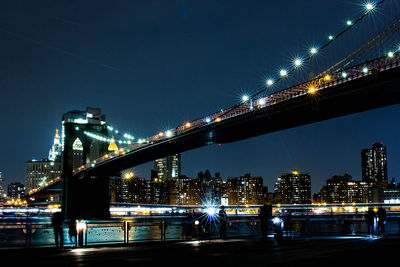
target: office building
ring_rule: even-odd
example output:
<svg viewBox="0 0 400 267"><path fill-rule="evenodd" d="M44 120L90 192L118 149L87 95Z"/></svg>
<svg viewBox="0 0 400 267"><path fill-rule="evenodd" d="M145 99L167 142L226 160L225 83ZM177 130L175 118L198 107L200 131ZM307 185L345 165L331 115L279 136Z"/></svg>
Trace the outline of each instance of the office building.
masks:
<svg viewBox="0 0 400 267"><path fill-rule="evenodd" d="M7 194L8 197L12 199L20 199L25 197L25 186L22 184L18 182L16 182L8 185Z"/></svg>
<svg viewBox="0 0 400 267"><path fill-rule="evenodd" d="M320 193L321 197L321 202L328 203L368 203L368 192L369 186L367 182L361 181L353 181L351 175L346 172L343 176L336 175L331 178L327 180L327 184L322 188Z"/></svg>
<svg viewBox="0 0 400 267"><path fill-rule="evenodd" d="M362 180L372 186L377 187L382 187L380 188L386 187L388 182L387 163L386 147L381 144L383 143L375 143L371 149L363 149L361 152L362 177Z"/></svg>
<svg viewBox="0 0 400 267"><path fill-rule="evenodd" d="M154 169L157 174L157 177L158 181L166 181L167 179L176 178L180 176L181 174L181 155L179 154L174 154L174 155L159 159L155 160L154 163Z"/></svg>
<svg viewBox="0 0 400 267"><path fill-rule="evenodd" d="M283 204L307 204L311 203L311 178L309 174L302 174L295 170L291 173L281 174L279 181L279 185L275 187L279 189Z"/></svg>
<svg viewBox="0 0 400 267"><path fill-rule="evenodd" d="M208 169L207 171L206 169L205 173L201 172L198 173L198 179L200 179L201 187L201 200L204 206L205 205L221 205L221 200L223 192L223 183L222 178L221 178L219 173L216 173L214 178L211 174Z"/></svg>
<svg viewBox="0 0 400 267"><path fill-rule="evenodd" d="M62 170L62 165L61 161L54 161L47 159L37 160L33 159L26 162L26 168L25 177L26 189L28 193L32 190L45 185L50 181L56 178L61 176Z"/></svg>
<svg viewBox="0 0 400 267"><path fill-rule="evenodd" d="M167 204L174 205L201 205L201 180L197 178L189 178L185 176L181 176L174 179L170 179L166 180L165 185L166 183L166 188Z"/></svg>
<svg viewBox="0 0 400 267"><path fill-rule="evenodd" d="M3 199L4 199L5 190L4 187L4 181L2 176L2 172L0 170L0 200Z"/></svg>
<svg viewBox="0 0 400 267"><path fill-rule="evenodd" d="M244 176L240 177L232 177L227 179L227 189L226 187L228 197L228 201L229 205L255 205L264 204L263 191L263 177L253 177L249 174L245 174Z"/></svg>

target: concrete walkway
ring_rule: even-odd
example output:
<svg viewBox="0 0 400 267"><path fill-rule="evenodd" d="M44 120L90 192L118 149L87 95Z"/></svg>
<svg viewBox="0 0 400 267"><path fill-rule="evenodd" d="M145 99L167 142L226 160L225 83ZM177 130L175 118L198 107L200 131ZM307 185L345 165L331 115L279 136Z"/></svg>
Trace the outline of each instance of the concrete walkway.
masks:
<svg viewBox="0 0 400 267"><path fill-rule="evenodd" d="M52 248L15 249L0 251L1 266L108 266L112 267L119 266L246 266L363 266L390 264L394 266L399 265L400 238L374 238L354 236L345 236L341 237L317 237L288 239L279 245L272 239L264 240L257 238L219 240L203 241L137 243L126 246L95 246L84 248L67 249L59 250Z"/></svg>

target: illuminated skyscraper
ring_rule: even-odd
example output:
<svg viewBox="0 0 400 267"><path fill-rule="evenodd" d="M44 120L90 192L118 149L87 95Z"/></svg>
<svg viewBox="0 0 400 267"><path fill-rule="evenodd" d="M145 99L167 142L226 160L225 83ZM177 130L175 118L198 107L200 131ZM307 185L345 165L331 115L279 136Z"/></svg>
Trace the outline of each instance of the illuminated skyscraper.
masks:
<svg viewBox="0 0 400 267"><path fill-rule="evenodd" d="M285 204L306 204L311 203L311 179L309 174L302 174L295 170L291 173L281 174L279 188L280 186L280 193L282 197L282 202Z"/></svg>
<svg viewBox="0 0 400 267"><path fill-rule="evenodd" d="M381 144L383 143L375 143L371 149L363 149L361 152L362 177L362 180L370 185L376 185L380 187L386 186L388 182L387 165L386 147Z"/></svg>
<svg viewBox="0 0 400 267"><path fill-rule="evenodd" d="M263 177L253 177L249 174L245 174L244 176L240 177L227 178L227 189L228 201L229 205L253 205L264 204L263 195Z"/></svg>
<svg viewBox="0 0 400 267"><path fill-rule="evenodd" d="M4 181L2 177L2 173L0 170L0 199L2 199L4 192L5 194L4 187Z"/></svg>
<svg viewBox="0 0 400 267"><path fill-rule="evenodd" d="M157 174L157 177L158 181L165 181L168 179L174 178L178 178L180 176L181 172L181 163L180 165L181 158L180 154L174 154L174 155L159 159L155 160L154 163L154 169Z"/></svg>
<svg viewBox="0 0 400 267"><path fill-rule="evenodd" d="M56 129L56 135L55 133L53 144L49 152L49 156L48 159L52 161L56 160L59 157L61 157L62 148L61 145L61 138L59 134L58 129Z"/></svg>
<svg viewBox="0 0 400 267"><path fill-rule="evenodd" d="M62 151L61 142L61 138L58 132L58 128L56 131L51 149L50 149L48 158L45 158L41 160L37 160L33 159L26 162L25 184L27 192L37 188L44 185L50 181L56 178L61 176L62 170L61 155Z"/></svg>

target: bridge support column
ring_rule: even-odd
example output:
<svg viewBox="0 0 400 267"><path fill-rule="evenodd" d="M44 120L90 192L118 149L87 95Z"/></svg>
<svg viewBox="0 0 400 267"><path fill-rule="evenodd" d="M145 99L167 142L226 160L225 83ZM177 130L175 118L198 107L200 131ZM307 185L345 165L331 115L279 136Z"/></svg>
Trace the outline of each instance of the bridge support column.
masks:
<svg viewBox="0 0 400 267"><path fill-rule="evenodd" d="M95 175L90 175L78 177L72 176L64 178L65 184L64 192L66 193L63 203L63 210L66 218L85 219L106 219L110 217L109 208L110 208L109 193L109 175Z"/></svg>

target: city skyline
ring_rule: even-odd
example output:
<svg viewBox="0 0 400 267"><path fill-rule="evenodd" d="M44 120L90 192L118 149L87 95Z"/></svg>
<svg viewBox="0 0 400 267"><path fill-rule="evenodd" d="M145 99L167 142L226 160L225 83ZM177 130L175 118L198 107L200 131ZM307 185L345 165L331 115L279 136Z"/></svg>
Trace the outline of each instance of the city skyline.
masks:
<svg viewBox="0 0 400 267"><path fill-rule="evenodd" d="M16 79L5 79L1 121L10 128L0 133L6 153L1 155L1 169L6 182L23 181L25 162L33 157L41 159L47 154L54 129L60 126L61 115L69 110L81 109L87 105L101 107L112 124L133 134L139 138L149 136L157 132L236 103L243 93L254 91L271 71L288 62L288 55L304 49L305 43L317 41L324 37L328 30L334 30L342 21L360 10L360 6L343 3L317 14L312 10L324 10L323 4L316 1L300 4L292 1L290 10L278 3L243 8L240 3L234 1L230 7L216 5L210 10L200 4L187 4L175 3L171 7L131 6L145 12L155 12L155 17L147 21L139 16L135 21L130 21L127 13L113 18L129 22L122 28L117 28L109 21L103 21L100 15L91 21L85 19L83 15L90 7L82 3L79 7L83 12L75 14L68 5L63 9L47 5L47 11L54 9L55 17L41 17L40 5L34 6L27 4L25 8L31 8L32 12L27 12L12 4L2 2L2 12L16 14L16 21L10 17L8 27L0 31L5 40L3 53L12 55L4 58L12 70L19 69L14 75ZM266 185L270 188L281 173L296 169L311 174L313 192L330 177L348 170L356 180L361 180L360 150L369 147L374 143L381 142L388 147L388 167L389 179L400 176L400 169L395 162L400 156L400 144L397 137L400 108L396 105L262 136L231 144L203 148L182 153L182 173L191 177L201 170L219 171L224 178L249 172L263 177ZM100 28L119 41L124 41L130 26L134 34L142 38L143 44L130 37L127 47L119 47L101 39ZM283 23L284 30L278 32L267 26L276 21L282 22L273 12L281 8L293 16ZM57 35L58 30L62 32L70 31L70 37L81 39L90 32L89 45L82 47ZM140 175L148 178L152 162L136 168ZM300 29L307 28L308 24L313 24L313 35L295 33ZM165 16L173 19L171 27L159 26ZM51 23L54 28L49 32L41 32L39 27ZM133 26L146 24L150 31L145 33ZM40 61L43 65L44 73L36 73L35 68ZM293 11L301 5L306 5L302 15ZM149 108L142 99L151 100L150 112L142 113ZM13 112L9 112L19 100L21 107ZM303 78L315 69L310 64ZM111 47L112 55L105 56L106 47ZM389 1L393 11L399 5L393 1ZM282 41L289 45L283 52L280 46ZM16 91L24 93L24 99L18 99ZM378 22L372 18L372 26L378 28ZM252 32L243 31L242 24ZM333 61L325 55L323 61ZM92 47L96 47L88 53L83 52ZM192 100L202 104L193 106ZM204 25L198 29L193 26L200 24ZM321 21L320 26L315 26L316 21ZM36 44L38 40L44 40L40 45ZM39 24L29 25L34 20ZM218 30L209 33L213 27Z"/></svg>

